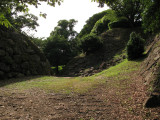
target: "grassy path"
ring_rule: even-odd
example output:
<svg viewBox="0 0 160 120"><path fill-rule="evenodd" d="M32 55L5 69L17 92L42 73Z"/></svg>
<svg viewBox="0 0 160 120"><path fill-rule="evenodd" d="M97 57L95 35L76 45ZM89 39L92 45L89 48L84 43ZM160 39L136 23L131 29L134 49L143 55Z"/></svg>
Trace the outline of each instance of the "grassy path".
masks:
<svg viewBox="0 0 160 120"><path fill-rule="evenodd" d="M0 91L0 120L12 120L16 119L21 120L150 120L154 119L158 120L160 117L160 108L155 108L149 109L143 108L143 104L146 98L146 94L145 93L146 89L143 82L141 77L139 76L139 72L140 62L125 61L120 64L116 66L102 72L91 77L83 78L65 78L47 77L27 78L23 80L12 80L12 83L8 82L1 84Z"/></svg>

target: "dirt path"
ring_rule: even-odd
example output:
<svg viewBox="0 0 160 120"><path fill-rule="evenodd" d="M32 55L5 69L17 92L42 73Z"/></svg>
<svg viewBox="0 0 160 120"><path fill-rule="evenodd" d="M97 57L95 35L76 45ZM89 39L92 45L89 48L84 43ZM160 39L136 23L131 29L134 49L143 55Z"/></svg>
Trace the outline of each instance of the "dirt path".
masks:
<svg viewBox="0 0 160 120"><path fill-rule="evenodd" d="M66 95L62 94L46 93L44 91L36 89L29 90L21 92L7 90L6 88L0 88L0 120L58 120L159 120L160 116L160 108L147 109L143 108L143 104L146 98L145 89L141 77L132 77L136 74L132 74L130 80L122 80L118 82L116 81L106 80L106 84L102 85L95 89L84 94L74 94Z"/></svg>

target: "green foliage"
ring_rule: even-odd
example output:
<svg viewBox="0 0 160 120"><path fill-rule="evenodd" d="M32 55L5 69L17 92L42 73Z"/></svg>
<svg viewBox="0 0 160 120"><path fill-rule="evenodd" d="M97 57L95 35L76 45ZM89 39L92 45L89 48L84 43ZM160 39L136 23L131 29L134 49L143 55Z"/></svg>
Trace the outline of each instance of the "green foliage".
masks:
<svg viewBox="0 0 160 120"><path fill-rule="evenodd" d="M77 34L77 33L74 29L75 24L76 26L77 21L73 19L69 19L71 20L62 20L58 21L58 25L55 27L54 32L53 30L50 34L50 36L58 36L56 35L63 37L64 37L70 46L70 51L71 49L72 53L73 56L77 54L78 50L78 43L76 38Z"/></svg>
<svg viewBox="0 0 160 120"><path fill-rule="evenodd" d="M58 23L57 27L55 27L54 32L53 30L50 34L50 37L47 38L47 40L45 40L43 46L43 50L47 58L51 64L51 65L56 67L57 74L58 72L58 66L61 65L66 65L69 60L76 55L77 50L77 46L78 46L75 38L77 34L77 33L74 29L74 27L77 22L76 20L72 19L68 21L66 20L60 20ZM40 42L42 41L37 41Z"/></svg>
<svg viewBox="0 0 160 120"><path fill-rule="evenodd" d="M111 13L109 12L113 10L105 10L105 11L95 14L87 20L85 25L84 25L82 29L78 35L78 38L82 38L84 36L88 34L90 34L90 33L94 26L96 22L100 19L105 15Z"/></svg>
<svg viewBox="0 0 160 120"><path fill-rule="evenodd" d="M37 17L32 14L30 14L28 13L29 9L24 5L24 6L19 3L18 5L18 3L14 3L10 1L6 1L4 2L0 2L0 6L1 6L0 10L4 11L3 12L0 13L0 25L2 25L8 28L9 27L11 27L17 30L21 31L22 28L27 27L34 30L38 25L38 22L37 24L38 17ZM24 15L20 15L17 13L22 12L26 13ZM7 10L5 11L3 10Z"/></svg>
<svg viewBox="0 0 160 120"><path fill-rule="evenodd" d="M60 75L62 71L65 66L64 65L62 66L58 66L58 69ZM57 68L55 67L51 67L51 68L53 72L53 74L56 74L57 70L56 72Z"/></svg>
<svg viewBox="0 0 160 120"><path fill-rule="evenodd" d="M144 2L143 4L142 0L93 0L91 1L95 1L99 2L100 6L103 6L103 4L107 4L112 10L115 10L116 14L121 17L126 17L129 22L134 26L134 24L138 23L137 22L141 21L141 13L143 12L144 8Z"/></svg>
<svg viewBox="0 0 160 120"><path fill-rule="evenodd" d="M47 58L53 67L54 66L58 67L60 65L64 65L70 60L71 56L71 52L69 44L65 38L57 35L58 36L52 36L47 39L47 42L44 49L44 52Z"/></svg>
<svg viewBox="0 0 160 120"><path fill-rule="evenodd" d="M98 35L102 33L106 30L108 29L108 24L112 21L116 21L118 19L114 11L113 10L109 10L108 13L109 14L107 14L102 18L96 22L91 32L92 33L94 33Z"/></svg>
<svg viewBox="0 0 160 120"><path fill-rule="evenodd" d="M144 39L142 39L140 35L135 33L136 32L132 32L130 35L130 38L127 44L127 52L128 58L129 60L136 59L142 56L144 51L144 43L145 43Z"/></svg>
<svg viewBox="0 0 160 120"><path fill-rule="evenodd" d="M28 13L29 10L28 5L32 5L36 7L37 8L41 1L42 2L47 2L48 5L55 6L55 3L58 3L60 6L60 3L64 0L1 0L0 3L0 25L4 25L6 27L12 27L10 26L15 27L12 25L14 25L13 21L16 16L17 18L17 16L19 12ZM30 20L26 23L30 25L28 26L33 26L33 21L30 21ZM42 14L40 15L45 17L45 14ZM23 20L27 20L29 19L25 19L25 18L24 16ZM32 17L29 18L32 19ZM16 22L17 24L19 23L17 22Z"/></svg>
<svg viewBox="0 0 160 120"><path fill-rule="evenodd" d="M155 1L149 0L147 4L146 2L146 7L142 15L143 15L143 27L145 30L145 32L155 32L159 30L160 30L160 9L159 4L160 6L160 1L158 0L153 0Z"/></svg>
<svg viewBox="0 0 160 120"><path fill-rule="evenodd" d="M68 20L70 21L64 20L62 20L58 21L58 25L55 27L54 31L51 32L50 35L51 36L59 35L62 36L69 41L70 40L74 39L77 34L77 32L73 29L77 22L76 20L72 19Z"/></svg>
<svg viewBox="0 0 160 120"><path fill-rule="evenodd" d="M110 22L108 25L109 29L116 28L130 28L131 26L129 22L125 19L122 19L118 21Z"/></svg>
<svg viewBox="0 0 160 120"><path fill-rule="evenodd" d="M13 26L11 24L5 17L1 12L0 14L0 25L4 25L6 27L8 27L6 28Z"/></svg>
<svg viewBox="0 0 160 120"><path fill-rule="evenodd" d="M103 31L108 29L108 26L107 26L109 22L109 20L104 22L106 22L106 23L105 25L101 19L98 21L97 21L92 30L91 33L97 34L98 35L102 33Z"/></svg>
<svg viewBox="0 0 160 120"><path fill-rule="evenodd" d="M103 42L99 37L94 34L90 34L85 36L81 39L81 45L80 46L84 53L85 51L87 54L92 53L96 51L102 47L103 43Z"/></svg>
<svg viewBox="0 0 160 120"><path fill-rule="evenodd" d="M41 50L43 50L44 46L46 41L42 38L33 38L31 39L34 44Z"/></svg>
<svg viewBox="0 0 160 120"><path fill-rule="evenodd" d="M117 0L92 0L90 1L97 2L99 3L99 7L103 7L105 3L106 4L109 6L115 2Z"/></svg>
<svg viewBox="0 0 160 120"><path fill-rule="evenodd" d="M25 27L29 27L28 28L33 30L36 29L37 26L39 26L38 22L37 24L38 17L32 14L26 14L24 15L16 16L14 20L11 21L11 22L16 29L20 30Z"/></svg>

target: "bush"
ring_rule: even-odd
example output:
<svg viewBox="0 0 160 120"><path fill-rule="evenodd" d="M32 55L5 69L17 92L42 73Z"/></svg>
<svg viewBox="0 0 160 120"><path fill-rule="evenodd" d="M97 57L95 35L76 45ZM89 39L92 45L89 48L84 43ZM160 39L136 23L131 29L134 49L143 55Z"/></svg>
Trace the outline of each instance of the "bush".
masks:
<svg viewBox="0 0 160 120"><path fill-rule="evenodd" d="M88 35L87 35L83 37L82 37L81 41L81 45L80 46L84 53L85 51L87 54L92 53L101 48L103 44L103 42L99 37L94 34L90 34Z"/></svg>
<svg viewBox="0 0 160 120"><path fill-rule="evenodd" d="M96 22L91 32L92 33L99 35L100 34L109 29L108 26L109 23L113 21L116 21L118 19L114 11L110 11L110 14L107 14L102 18Z"/></svg>
<svg viewBox="0 0 160 120"><path fill-rule="evenodd" d="M130 28L131 26L129 22L125 19L120 19L122 20L112 22L108 24L109 29L116 28Z"/></svg>
<svg viewBox="0 0 160 120"><path fill-rule="evenodd" d="M114 10L109 9L107 10L106 10L102 12L95 14L87 20L85 25L84 25L82 29L78 35L78 38L82 38L84 36L88 34L90 34L90 33L94 26L96 22L104 16L104 15L109 14Z"/></svg>
<svg viewBox="0 0 160 120"><path fill-rule="evenodd" d="M97 21L92 30L91 33L93 33L98 35L104 32L104 31L108 29L108 23L111 21L106 19L104 20L99 19L101 20Z"/></svg>
<svg viewBox="0 0 160 120"><path fill-rule="evenodd" d="M142 39L140 35L135 33L136 32L133 32L130 34L130 38L127 44L127 51L128 59L130 60L138 58L142 56L144 51L144 41L145 43L144 39Z"/></svg>

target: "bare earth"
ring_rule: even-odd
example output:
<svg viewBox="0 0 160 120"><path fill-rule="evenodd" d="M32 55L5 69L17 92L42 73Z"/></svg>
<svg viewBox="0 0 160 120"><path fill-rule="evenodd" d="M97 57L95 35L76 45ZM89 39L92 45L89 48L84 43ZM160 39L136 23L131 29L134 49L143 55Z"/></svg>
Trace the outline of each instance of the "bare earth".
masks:
<svg viewBox="0 0 160 120"><path fill-rule="evenodd" d="M114 82L115 81L107 80L105 85L101 85L97 88L86 93L82 94L76 94L74 93L69 95L61 94L47 93L41 90L37 89L28 90L21 92L18 90L12 90L1 87L0 90L0 120L160 120L160 108L151 108L147 109L143 107L144 102L146 98L145 89L146 89L141 78L142 77L132 77L137 75L133 74L135 75L131 75L131 81L126 80L122 80L119 84L119 86L113 86Z"/></svg>

